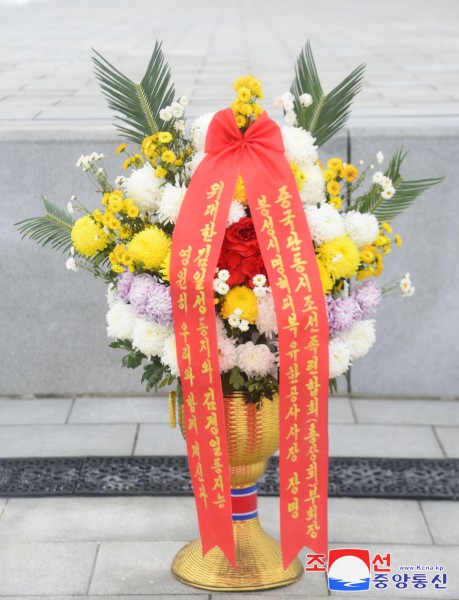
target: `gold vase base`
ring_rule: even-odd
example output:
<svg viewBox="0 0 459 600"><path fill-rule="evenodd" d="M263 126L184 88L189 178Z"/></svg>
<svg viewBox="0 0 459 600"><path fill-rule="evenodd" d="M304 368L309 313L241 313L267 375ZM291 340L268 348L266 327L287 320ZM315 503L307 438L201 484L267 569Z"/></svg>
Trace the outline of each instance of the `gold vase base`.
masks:
<svg viewBox="0 0 459 600"><path fill-rule="evenodd" d="M210 591L251 591L275 588L285 586L295 582L300 578L303 572L301 561L297 558L284 571L282 559L280 544L265 532L260 525L258 518L245 521L233 521L236 561L236 568L232 567L221 550L216 546L203 557L200 539L191 542L179 551L172 564L172 572L175 578L187 585Z"/></svg>

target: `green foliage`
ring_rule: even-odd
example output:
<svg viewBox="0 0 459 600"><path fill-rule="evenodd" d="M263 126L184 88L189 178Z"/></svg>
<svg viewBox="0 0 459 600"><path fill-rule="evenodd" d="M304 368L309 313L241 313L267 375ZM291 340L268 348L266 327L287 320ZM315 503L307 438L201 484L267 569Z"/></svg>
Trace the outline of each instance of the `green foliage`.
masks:
<svg viewBox="0 0 459 600"><path fill-rule="evenodd" d="M115 123L119 133L123 136L136 142L141 143L144 138L157 132L170 129L173 121L166 123L160 119L159 112L166 106L172 103L175 93L174 86L170 82L170 69L164 57L160 44L157 40L146 73L138 85L124 75L96 51L93 60L95 67L95 75L108 102L109 107L117 113L116 118L122 121L125 125Z"/></svg>
<svg viewBox="0 0 459 600"><path fill-rule="evenodd" d="M23 238L28 237L43 246L50 245L55 250L62 250L64 254L72 247L71 232L75 221L70 215L47 200L46 196L41 196L47 213L41 217L30 218L15 224L18 228Z"/></svg>
<svg viewBox="0 0 459 600"><path fill-rule="evenodd" d="M263 398L267 398L272 399L274 394L278 391L278 383L276 379L270 375L266 376L261 376L249 377L242 372L238 367L234 367L228 372L222 374L222 385L224 394L229 394L235 391L247 392L247 401L256 404L260 406Z"/></svg>
<svg viewBox="0 0 459 600"><path fill-rule="evenodd" d="M379 221L391 221L400 214L413 203L421 194L442 181L443 177L408 181L403 179L400 172L402 164L408 153L403 151L403 146L394 153L384 174L391 179L395 188L395 193L392 198L386 199L381 196L381 186L374 184L370 187L368 193L358 198L351 207L363 213L370 212L374 214Z"/></svg>
<svg viewBox="0 0 459 600"><path fill-rule="evenodd" d="M294 105L299 125L311 133L316 139L316 145L321 146L338 131L344 126L350 114L350 107L354 98L361 89L365 68L364 63L358 67L328 94L324 95L320 81L309 41L308 40L297 61L296 74L291 86L291 91L295 98ZM312 96L313 102L311 106L305 108L300 104L299 97L306 92Z"/></svg>

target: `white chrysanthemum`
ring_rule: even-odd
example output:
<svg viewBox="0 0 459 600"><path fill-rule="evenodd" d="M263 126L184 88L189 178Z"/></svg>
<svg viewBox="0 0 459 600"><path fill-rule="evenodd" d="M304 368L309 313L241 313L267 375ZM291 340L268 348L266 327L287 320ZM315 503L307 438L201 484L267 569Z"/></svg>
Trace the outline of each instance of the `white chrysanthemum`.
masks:
<svg viewBox="0 0 459 600"><path fill-rule="evenodd" d="M237 222L242 218L246 216L246 212L245 207L241 203L236 201L232 201L230 207L227 223L227 227Z"/></svg>
<svg viewBox="0 0 459 600"><path fill-rule="evenodd" d="M110 338L126 340L132 340L133 331L135 320L135 314L132 308L129 304L124 303L121 299L117 299L109 309L106 316L107 326L107 334Z"/></svg>
<svg viewBox="0 0 459 600"><path fill-rule="evenodd" d="M278 327L277 323L273 297L272 294L267 294L263 297L258 299L258 310L255 324L260 333L265 334L269 338L278 333Z"/></svg>
<svg viewBox="0 0 459 600"><path fill-rule="evenodd" d="M393 197L395 193L395 188L391 186L389 186L382 191L381 196L382 197L385 199L389 199Z"/></svg>
<svg viewBox="0 0 459 600"><path fill-rule="evenodd" d="M373 243L379 234L379 225L377 219L373 214L365 213L361 213L357 211L348 211L344 217L344 223L347 232L359 249L363 248L366 245Z"/></svg>
<svg viewBox="0 0 459 600"><path fill-rule="evenodd" d="M285 150L285 154L289 162L295 163L302 167L307 165L310 166L314 164L318 157L317 152L317 148L314 144L315 138L307 131L299 127L290 127L286 126L281 129Z"/></svg>
<svg viewBox="0 0 459 600"><path fill-rule="evenodd" d="M381 184L382 180L383 180L384 176L383 172L379 171L377 171L373 174L372 178L372 182L375 184Z"/></svg>
<svg viewBox="0 0 459 600"><path fill-rule="evenodd" d="M216 112L212 112L203 115L199 117L195 120L191 126L191 140L193 144L198 151L204 151L205 145L205 141L209 125L212 119Z"/></svg>
<svg viewBox="0 0 459 600"><path fill-rule="evenodd" d="M130 177L125 179L123 186L128 197L130 197L141 212L153 212L157 207L161 190L160 186L164 183L164 179L156 177L153 169L149 163L143 167L134 171Z"/></svg>
<svg viewBox="0 0 459 600"><path fill-rule="evenodd" d="M312 105L313 101L313 99L311 95L307 93L305 93L301 95L300 94L299 99L300 103L302 106L307 108L308 107Z"/></svg>
<svg viewBox="0 0 459 600"><path fill-rule="evenodd" d="M172 375L178 377L180 374L178 365L176 343L175 339L175 335L176 334L172 333L165 339L164 343L161 358L160 356L161 361L164 365L168 367Z"/></svg>
<svg viewBox="0 0 459 600"><path fill-rule="evenodd" d="M264 344L260 344L256 345L251 342L245 342L247 343L237 346L237 359L239 368L249 376L264 376L270 373L276 366L276 359L275 354L271 352L270 348Z"/></svg>
<svg viewBox="0 0 459 600"><path fill-rule="evenodd" d="M159 201L156 216L159 222L166 224L171 223L176 223L187 189L185 185L178 186L167 183L164 187Z"/></svg>
<svg viewBox="0 0 459 600"><path fill-rule="evenodd" d="M325 190L325 182L320 165L313 165L302 168L306 176L306 181L300 193L301 198L304 205L315 204L320 204L324 203L326 199Z"/></svg>
<svg viewBox="0 0 459 600"><path fill-rule="evenodd" d="M156 322L147 320L141 317L136 317L133 330L133 347L140 351L148 357L158 356L162 356L165 340L171 332L171 326L163 326Z"/></svg>
<svg viewBox="0 0 459 600"><path fill-rule="evenodd" d="M378 151L376 155L376 157L378 164L380 164L382 163L384 159L384 155L383 155L382 151Z"/></svg>
<svg viewBox="0 0 459 600"><path fill-rule="evenodd" d="M116 286L112 283L110 283L107 288L107 293L106 295L108 306L111 307L115 301L119 298Z"/></svg>
<svg viewBox="0 0 459 600"><path fill-rule="evenodd" d="M218 342L218 347L219 361L220 371L225 372L230 370L237 365L237 350L235 345L229 338L225 336L224 338L220 338Z"/></svg>
<svg viewBox="0 0 459 600"><path fill-rule="evenodd" d="M199 165L206 155L207 154L202 151L198 151L193 154L191 158L185 165L189 177L191 177L194 173Z"/></svg>
<svg viewBox="0 0 459 600"><path fill-rule="evenodd" d="M306 216L313 241L319 245L341 236L345 234L345 229L343 219L340 213L327 203L322 203L319 208L316 204L305 206Z"/></svg>
<svg viewBox="0 0 459 600"><path fill-rule="evenodd" d="M338 337L329 339L329 377L334 378L344 374L348 369L350 365L351 355L351 351L349 345L344 341Z"/></svg>
<svg viewBox="0 0 459 600"><path fill-rule="evenodd" d="M350 331L339 334L339 339L347 344L350 350L350 360L352 361L360 358L367 354L375 342L376 338L375 329L375 321L372 319L368 319L356 322Z"/></svg>

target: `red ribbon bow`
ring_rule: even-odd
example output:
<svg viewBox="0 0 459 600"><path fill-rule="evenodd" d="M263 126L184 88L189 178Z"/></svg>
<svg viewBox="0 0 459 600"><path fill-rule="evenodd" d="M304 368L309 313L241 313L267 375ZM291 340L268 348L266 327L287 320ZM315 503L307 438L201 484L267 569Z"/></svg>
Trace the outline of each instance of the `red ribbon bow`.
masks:
<svg viewBox="0 0 459 600"><path fill-rule="evenodd" d="M303 207L291 169L285 157L281 133L277 124L264 113L243 133L238 129L231 108L216 113L209 126L205 149L207 154L192 177L173 233L170 275L177 352L183 396L189 466L193 484L204 554L218 544L231 563L235 565L228 458L222 390L218 357L213 281L226 227L226 223L238 176L242 176L254 225L271 286L279 329L280 481L281 541L284 566L288 565L305 545L315 552L327 553L328 435L328 327L323 293L314 250Z"/></svg>

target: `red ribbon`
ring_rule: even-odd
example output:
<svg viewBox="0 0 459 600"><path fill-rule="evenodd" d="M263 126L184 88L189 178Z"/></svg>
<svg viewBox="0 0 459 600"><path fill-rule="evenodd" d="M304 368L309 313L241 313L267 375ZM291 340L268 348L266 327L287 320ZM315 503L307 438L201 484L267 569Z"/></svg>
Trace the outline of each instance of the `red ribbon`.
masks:
<svg viewBox="0 0 459 600"><path fill-rule="evenodd" d="M206 155L191 179L173 234L170 276L178 359L183 396L189 466L193 484L204 555L215 546L219 546L234 567L235 561L228 460L222 390L218 358L213 281L226 227L226 223L238 176L242 176L254 225L271 286L279 329L280 481L281 543L285 568L305 545L317 553L327 553L328 440L328 327L323 293L314 250L303 207L291 169L285 157L281 133L277 124L264 113L242 135L230 108L216 113L210 124L206 139Z"/></svg>

